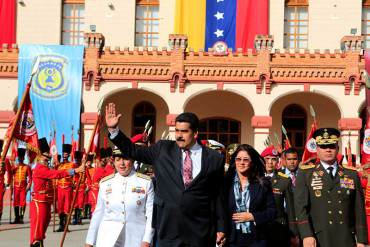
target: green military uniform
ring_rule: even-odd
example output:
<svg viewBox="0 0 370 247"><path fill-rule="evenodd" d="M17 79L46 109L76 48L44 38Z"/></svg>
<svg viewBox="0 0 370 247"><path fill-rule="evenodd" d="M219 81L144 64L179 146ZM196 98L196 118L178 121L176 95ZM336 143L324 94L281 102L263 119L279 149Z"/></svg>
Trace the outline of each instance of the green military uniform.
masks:
<svg viewBox="0 0 370 247"><path fill-rule="evenodd" d="M147 174L152 174L154 170L153 166L148 164L141 163L136 171L142 174L149 175Z"/></svg>
<svg viewBox="0 0 370 247"><path fill-rule="evenodd" d="M367 243L367 229L364 202L364 195L357 172L352 168L348 168L338 165L336 175L332 178L320 162L301 166L298 172L294 194L295 209L298 227L302 239L306 237L315 237L320 247L329 247L333 246L338 247L348 247L356 245L356 238L358 243Z"/></svg>
<svg viewBox="0 0 370 247"><path fill-rule="evenodd" d="M295 223L294 209L294 205L292 189L292 184L291 180L288 176L283 173L279 172L275 172L271 179L272 188L274 196L277 212L276 220L268 225L268 246L290 246L290 238L298 234L298 230Z"/></svg>

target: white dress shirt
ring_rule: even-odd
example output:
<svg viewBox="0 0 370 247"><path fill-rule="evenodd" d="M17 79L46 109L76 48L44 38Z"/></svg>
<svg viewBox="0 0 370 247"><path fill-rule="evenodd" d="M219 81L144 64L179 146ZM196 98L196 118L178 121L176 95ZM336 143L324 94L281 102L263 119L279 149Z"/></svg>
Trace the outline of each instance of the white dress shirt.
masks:
<svg viewBox="0 0 370 247"><path fill-rule="evenodd" d="M192 161L192 177L193 179L197 177L195 176L198 176L201 170L202 151L202 146L197 143L196 143L189 149L190 153L190 157ZM181 164L182 166L185 160L186 154L184 149L182 149L182 164ZM181 170L182 172L182 169Z"/></svg>
<svg viewBox="0 0 370 247"><path fill-rule="evenodd" d="M329 164L323 161L320 161L320 162L328 174L330 175L329 172L328 168L331 167L333 167L332 175L335 176L337 169L337 161L334 161L336 162L332 165L329 165Z"/></svg>

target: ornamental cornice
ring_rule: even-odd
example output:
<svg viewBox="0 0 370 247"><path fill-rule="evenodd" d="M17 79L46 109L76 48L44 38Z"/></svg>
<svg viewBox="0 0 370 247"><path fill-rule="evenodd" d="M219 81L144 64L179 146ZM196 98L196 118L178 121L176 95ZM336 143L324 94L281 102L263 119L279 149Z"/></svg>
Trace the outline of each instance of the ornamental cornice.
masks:
<svg viewBox="0 0 370 247"><path fill-rule="evenodd" d="M358 96L363 80L361 74L364 68L364 64L362 52L359 48L364 40L358 36L345 36L342 40L344 50L284 50L272 49L273 43L273 36L256 36L256 50L247 50L237 49L234 53L230 50L222 55L215 53L213 49L195 51L187 46L187 37L183 35L169 35L169 48L135 48L104 47L105 39L101 33L85 33L85 49L83 81L86 90L99 90L102 81L111 82L128 81L138 83L152 82L157 83L168 83L170 92L184 92L188 83L228 83L246 83L255 84L257 93L270 93L272 84L287 83L301 83L305 85L314 84L342 84L344 89L344 94L350 94L352 89L354 94ZM18 68L18 49L16 45L9 46L5 45L0 48L0 78L17 78Z"/></svg>

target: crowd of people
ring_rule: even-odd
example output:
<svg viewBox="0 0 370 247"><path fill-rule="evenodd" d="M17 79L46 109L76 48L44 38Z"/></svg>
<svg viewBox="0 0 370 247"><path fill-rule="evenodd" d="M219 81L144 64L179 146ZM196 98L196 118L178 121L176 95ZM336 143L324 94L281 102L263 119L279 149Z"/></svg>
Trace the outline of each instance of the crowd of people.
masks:
<svg viewBox="0 0 370 247"><path fill-rule="evenodd" d="M39 140L40 154L33 169L23 163L26 150L18 149L18 162L5 160L0 171L0 198L5 190L3 175L8 174L8 183L12 185L15 218L13 224L22 224L26 203L26 192L32 187L30 210L30 246L44 246L45 232L50 223L52 204L59 217L59 232L68 229L67 215L74 211L72 224L82 224L82 217L91 219L84 247L100 246L125 247L209 247L221 246L238 247L288 246L298 247L365 246L368 242L367 218L365 207L364 189L368 183L366 172L342 164L338 157L340 133L336 128L323 128L316 130L313 136L317 146L317 157L309 162L300 164L299 153L293 146L281 151L271 144L260 154L249 144L233 144L226 148L222 144L212 140L200 141L198 137L199 120L195 114L186 112L178 115L175 121L175 140L162 140L148 146L146 133L129 138L118 127L121 115L116 113L115 104L111 103L106 106L105 120L109 133L108 137L115 148L101 148L99 156L75 152L71 161L71 146L64 143L62 157L50 168L50 149L45 137ZM72 205L72 196L77 193L76 202Z"/></svg>

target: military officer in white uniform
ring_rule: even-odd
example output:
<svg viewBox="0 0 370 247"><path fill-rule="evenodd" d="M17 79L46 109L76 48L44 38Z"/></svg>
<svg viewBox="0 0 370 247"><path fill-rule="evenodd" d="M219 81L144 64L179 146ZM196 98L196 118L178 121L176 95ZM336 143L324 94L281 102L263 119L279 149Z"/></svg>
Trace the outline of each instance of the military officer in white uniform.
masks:
<svg viewBox="0 0 370 247"><path fill-rule="evenodd" d="M106 177L101 180L96 209L93 214L86 239L85 247L90 247L94 246L101 247L149 247L151 243L154 231L151 225L152 221L152 215L154 194L153 185L149 176L134 172L132 160L126 159L122 154L120 150L115 148L113 152L116 173Z"/></svg>

